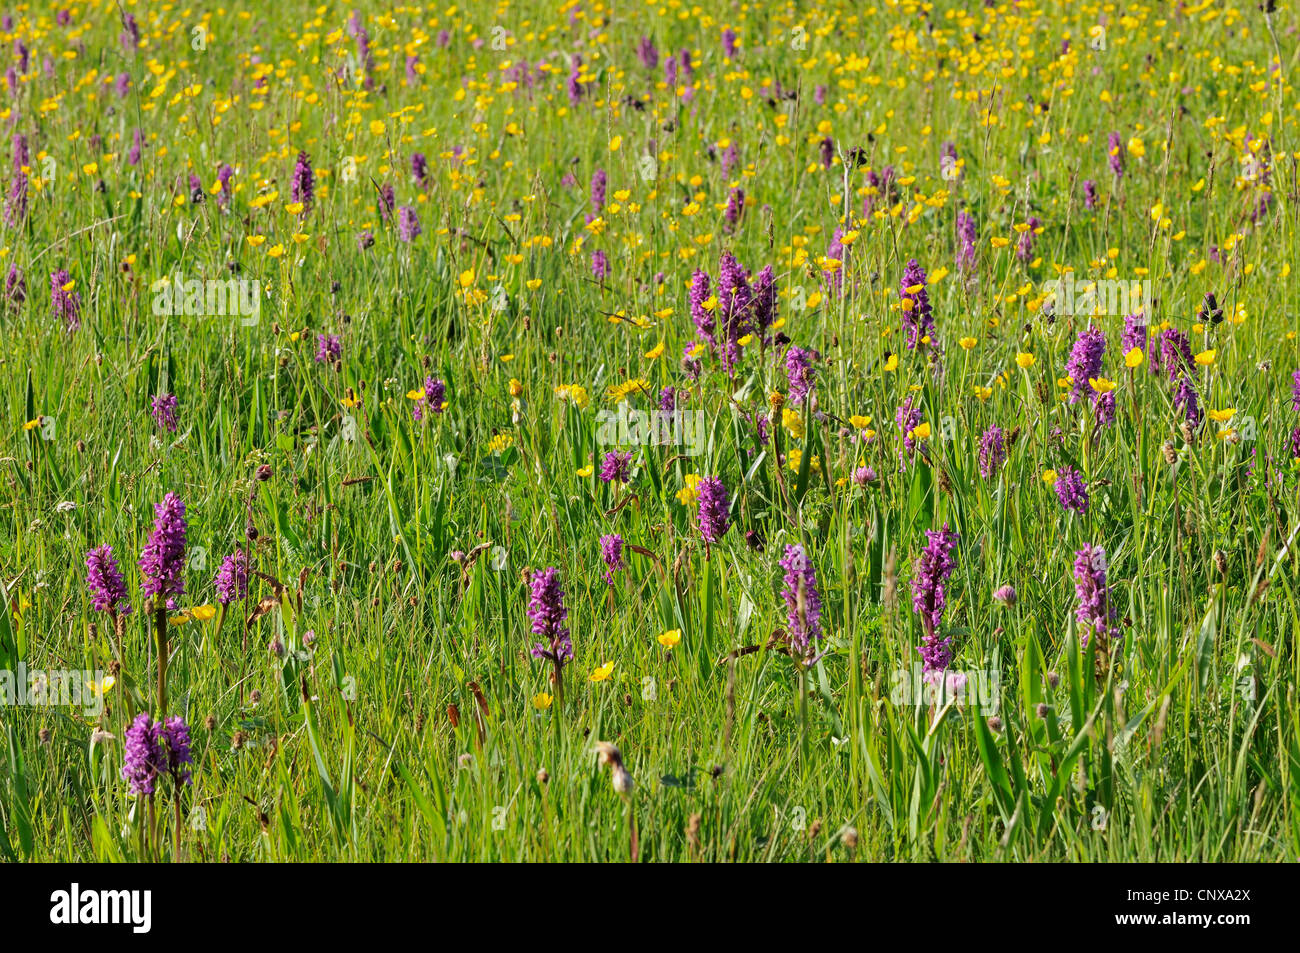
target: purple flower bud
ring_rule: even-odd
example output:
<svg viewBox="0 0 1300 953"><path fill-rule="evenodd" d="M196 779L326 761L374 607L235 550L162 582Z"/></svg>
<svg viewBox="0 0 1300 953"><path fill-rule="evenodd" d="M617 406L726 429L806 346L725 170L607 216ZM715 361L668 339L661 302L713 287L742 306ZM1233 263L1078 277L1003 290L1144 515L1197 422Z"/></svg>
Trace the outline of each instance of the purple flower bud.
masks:
<svg viewBox="0 0 1300 953"><path fill-rule="evenodd" d="M88 551L86 558L87 575L86 583L92 598L92 606L95 611L104 611L115 612L124 616L131 613L132 608L129 602L124 581L115 559L110 545L106 544Z"/></svg>
<svg viewBox="0 0 1300 953"><path fill-rule="evenodd" d="M158 427L172 433L176 432L178 425L176 413L178 405L178 398L173 394L168 394L152 396L151 409L153 418Z"/></svg>
<svg viewBox="0 0 1300 953"><path fill-rule="evenodd" d="M729 527L729 502L727 490L720 478L708 477L701 480L697 486L698 496L698 517L701 534L707 543L717 543L727 531Z"/></svg>
<svg viewBox="0 0 1300 953"><path fill-rule="evenodd" d="M609 451L603 457L599 474L600 479L606 483L614 482L625 483L629 482L632 457L632 452Z"/></svg>
<svg viewBox="0 0 1300 953"><path fill-rule="evenodd" d="M784 557L778 562L785 571L782 595L787 608L787 626L790 643L797 656L805 657L812 641L822 638L820 616L822 605L817 588L816 575L802 545L786 545Z"/></svg>
<svg viewBox="0 0 1300 953"><path fill-rule="evenodd" d="M1059 470L1055 487L1056 493L1061 506L1068 511L1072 510L1081 515L1087 514L1090 502L1087 486L1080 472L1066 465Z"/></svg>
<svg viewBox="0 0 1300 953"><path fill-rule="evenodd" d="M913 596L913 611L920 617L924 631L923 644L917 648L922 657L924 673L941 672L947 668L952 659L951 640L940 636L940 626L946 603L945 584L955 566L951 554L957 538L946 522L940 531L926 530L927 543L918 560L911 585Z"/></svg>
<svg viewBox="0 0 1300 953"><path fill-rule="evenodd" d="M214 581L219 602L224 606L232 602L246 598L248 579L248 562L247 555L242 549L238 549L223 560Z"/></svg>
<svg viewBox="0 0 1300 953"><path fill-rule="evenodd" d="M564 593L560 583L558 570L553 567L548 567L532 575L530 582L530 599L527 611L532 633L542 638L532 649L532 657L549 659L561 665L573 658L572 644L565 621L568 614L564 604Z"/></svg>
<svg viewBox="0 0 1300 953"><path fill-rule="evenodd" d="M609 585L613 586L613 578L612 573L624 568L623 551L624 542L621 536L617 534L609 534L600 536L601 554L607 568L604 578Z"/></svg>
<svg viewBox="0 0 1300 953"><path fill-rule="evenodd" d="M166 597L168 608L174 607L175 598L184 594L183 570L187 527L184 502L173 493L167 493L161 504L156 504L154 527L141 554L139 565L143 575L142 589L146 596L151 598Z"/></svg>
<svg viewBox="0 0 1300 953"><path fill-rule="evenodd" d="M935 332L931 305L928 297L926 273L915 259L909 259L900 286L900 297L904 308L902 322L907 334L907 347L914 350L927 337L933 339Z"/></svg>
<svg viewBox="0 0 1300 953"><path fill-rule="evenodd" d="M314 195L314 174L312 169L309 155L304 151L300 151L297 158L291 181L291 193L292 201L296 203L302 203L305 212L312 208Z"/></svg>
<svg viewBox="0 0 1300 953"><path fill-rule="evenodd" d="M1077 552L1074 568L1078 605L1076 617L1081 627L1080 642L1087 647L1090 636L1095 633L1101 640L1103 648L1109 639L1120 631L1111 624L1117 614L1107 582L1107 563L1104 549L1088 544Z"/></svg>

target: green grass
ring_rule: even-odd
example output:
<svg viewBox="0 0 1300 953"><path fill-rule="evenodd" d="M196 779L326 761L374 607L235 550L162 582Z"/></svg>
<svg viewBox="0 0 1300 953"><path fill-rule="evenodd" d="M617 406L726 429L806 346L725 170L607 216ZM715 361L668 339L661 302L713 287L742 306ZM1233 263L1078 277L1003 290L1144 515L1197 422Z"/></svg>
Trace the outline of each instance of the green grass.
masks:
<svg viewBox="0 0 1300 953"><path fill-rule="evenodd" d="M1300 700L1296 700L1300 469L1291 462L1291 373L1300 366L1295 287L1296 100L1268 69L1276 48L1287 76L1296 64L1252 3L1110 15L1105 51L1087 49L1095 8L932 5L929 30L917 5L834 3L802 16L777 3L722 8L574 5L514 4L394 11L358 2L374 54L372 92L327 73L356 56L345 4L230 4L224 18L132 8L147 45L124 54L116 5L91 1L63 28L43 13L14 27L33 55L9 108L31 151L28 217L5 228L1 266L24 272L28 299L0 315L0 587L0 668L115 670L102 718L68 707L0 707L0 857L45 860L1284 860L1300 846ZM1118 420L1101 429L1056 384L1086 316L1045 316L1041 286L1068 265L1079 277L1153 282L1155 313L1216 358L1194 372L1203 407L1237 414L1185 435L1166 377L1123 368L1121 315L1101 316ZM695 267L716 275L723 248L754 272L773 265L788 339L819 351L816 417L762 447L749 420L787 387L783 347L749 347L733 380L712 355L695 383L678 366L693 332L686 286ZM216 566L257 527L250 596L212 619L169 626L168 711L157 711L155 646L135 564L165 493L185 499L189 524L185 608L214 604ZM996 672L1001 691L993 725L977 708L898 704L890 690L923 636L909 588L927 529L959 533L944 622L961 671ZM614 409L605 389L637 377L652 387L629 404L647 410L670 384L705 418L704 453L644 445L624 490L599 482L598 409ZM193 728L194 777L176 806L168 780L151 806L120 779L124 725L139 712L183 716ZM550 667L531 658L526 574L550 565L561 572L574 647L562 704L538 710ZM823 601L824 657L804 673L769 641L787 625L778 557L795 542L811 555ZM264 290L260 322L152 313L156 277L230 278L229 262ZM1072 564L1085 543L1105 547L1123 634L1108 658L1079 643ZM941 358L904 348L898 284L911 257L927 269ZM85 593L85 551L112 544L136 609L118 633ZM732 528L707 553L681 491L689 474L720 476L732 495ZM674 94L634 56L643 33L661 50L694 50L693 100ZM848 199L858 237L845 261L847 294L827 294L818 267ZM901 471L896 409L913 392L934 432ZM82 327L70 333L51 314L50 271L67 268L82 299ZM1086 516L1064 512L1043 470L1081 468L1093 500ZM376 211L378 184L417 212L423 234L407 245ZM993 423L1018 434L997 477L979 477L979 435ZM300 215L284 210L300 148L318 172L315 206ZM447 381L447 412L417 425L407 395L432 374ZM221 162L235 167L230 212L189 200L189 173L211 188ZM959 209L979 223L977 278L966 281L954 264ZM863 220L866 173L890 165L904 184ZM1270 180L1241 178L1246 133L1270 140ZM608 587L598 539L614 531L637 548ZM559 50L532 89L512 89L504 65ZM593 747L616 743L637 787L622 798ZM583 227L595 168L609 174L604 231ZM149 399L173 391L180 400L176 435L154 425ZM741 227L726 233L721 208L736 183L750 198ZM588 97L569 105L567 53L581 53ZM1016 224L1043 221L1031 261L1016 259ZM1229 320L1193 331L1204 293L1215 294ZM316 363L316 333L341 335L341 364ZM1113 129L1125 143L1125 177L1108 172L1105 141ZM939 175L945 140L964 162L959 182ZM1270 25L1280 41L1294 35L1296 14L1280 10ZM124 162L137 125L149 140L139 166ZM871 416L875 440L855 442L850 415ZM725 25L741 35L737 61L722 59ZM429 156L427 187L409 174L414 151ZM867 488L849 480L860 459L881 477ZM607 252L611 276L592 280L590 253ZM126 71L134 88L122 99L103 81ZM419 52L420 86L405 85L405 58ZM729 142L740 155L729 179L717 163ZM566 385L586 388L585 408L555 395ZM817 144L829 134L838 157L823 170ZM1100 205L1084 210L1083 180L1096 181ZM1274 205L1256 224L1250 213L1270 189ZM991 597L1008 583L1019 593L1011 608ZM799 100L767 100L774 79Z"/></svg>

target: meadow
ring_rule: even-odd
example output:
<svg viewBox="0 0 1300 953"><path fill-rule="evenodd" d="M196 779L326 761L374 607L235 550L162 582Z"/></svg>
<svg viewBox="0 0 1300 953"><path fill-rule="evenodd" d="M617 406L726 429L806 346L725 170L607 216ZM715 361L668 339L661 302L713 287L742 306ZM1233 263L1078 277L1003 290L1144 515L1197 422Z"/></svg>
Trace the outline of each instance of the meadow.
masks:
<svg viewBox="0 0 1300 953"><path fill-rule="evenodd" d="M1300 849L1300 655L1300 317L1291 263L1297 258L1297 11L1273 2L645 2L168 4L88 1L1 8L4 225L0 248L0 858L10 861L1285 861Z"/></svg>

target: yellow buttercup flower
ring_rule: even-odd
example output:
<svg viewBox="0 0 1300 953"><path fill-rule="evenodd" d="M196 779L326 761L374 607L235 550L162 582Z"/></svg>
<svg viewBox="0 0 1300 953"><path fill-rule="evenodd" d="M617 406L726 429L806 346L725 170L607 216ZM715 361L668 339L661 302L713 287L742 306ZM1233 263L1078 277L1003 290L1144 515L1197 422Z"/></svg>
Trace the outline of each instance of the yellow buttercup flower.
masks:
<svg viewBox="0 0 1300 953"><path fill-rule="evenodd" d="M1104 394L1114 390L1116 386L1115 383L1105 378L1090 378L1089 383L1093 390L1099 394Z"/></svg>
<svg viewBox="0 0 1300 953"><path fill-rule="evenodd" d="M539 710L544 710L550 707L553 701L553 696L543 692L535 694L532 698L532 703L535 709Z"/></svg>
<svg viewBox="0 0 1300 953"><path fill-rule="evenodd" d="M670 649L674 647L680 643L682 633L678 628L672 630L668 630L660 634L656 639L659 644Z"/></svg>
<svg viewBox="0 0 1300 953"><path fill-rule="evenodd" d="M698 498L698 485L702 478L697 474L686 474L683 479L685 486L675 494L676 497L681 504L685 506L690 506L694 504Z"/></svg>
<svg viewBox="0 0 1300 953"><path fill-rule="evenodd" d="M1042 472L1042 480L1049 485L1054 485L1057 480L1057 472L1051 469L1047 469Z"/></svg>
<svg viewBox="0 0 1300 953"><path fill-rule="evenodd" d="M782 425L791 435L794 439L802 439L805 433L804 426L804 418L800 413L790 408L782 408Z"/></svg>
<svg viewBox="0 0 1300 953"><path fill-rule="evenodd" d="M1209 410L1209 415L1215 422L1222 423L1227 423L1236 413L1236 408L1228 408L1221 410Z"/></svg>
<svg viewBox="0 0 1300 953"><path fill-rule="evenodd" d="M1133 369L1141 366L1145 359L1144 350L1140 347L1134 347L1127 352L1125 356L1125 364L1127 368Z"/></svg>
<svg viewBox="0 0 1300 953"><path fill-rule="evenodd" d="M1031 353L1021 352L1016 355L1015 360L1018 366L1023 369L1027 369L1033 366L1036 360L1035 356Z"/></svg>
<svg viewBox="0 0 1300 953"><path fill-rule="evenodd" d="M600 682L608 680L612 674L615 664L612 660L607 662L593 670L589 677L590 682Z"/></svg>
<svg viewBox="0 0 1300 953"><path fill-rule="evenodd" d="M1209 349L1201 352L1195 355L1194 359L1196 363L1202 366L1214 365L1217 351L1213 349Z"/></svg>

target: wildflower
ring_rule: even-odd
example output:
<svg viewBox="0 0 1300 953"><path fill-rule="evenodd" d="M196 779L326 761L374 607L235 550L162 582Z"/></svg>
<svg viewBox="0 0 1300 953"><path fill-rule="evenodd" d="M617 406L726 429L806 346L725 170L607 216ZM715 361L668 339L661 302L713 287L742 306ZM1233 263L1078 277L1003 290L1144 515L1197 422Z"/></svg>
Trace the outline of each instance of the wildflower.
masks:
<svg viewBox="0 0 1300 953"><path fill-rule="evenodd" d="M786 368L789 387L789 400L792 405L799 406L813 391L815 386L813 361L816 353L791 345L786 353Z"/></svg>
<svg viewBox="0 0 1300 953"><path fill-rule="evenodd" d="M632 452L609 451L603 456L599 475L602 482L607 483L616 481L624 484L629 481L632 456Z"/></svg>
<svg viewBox="0 0 1300 953"><path fill-rule="evenodd" d="M411 206L401 206L398 210L398 220L397 231L399 240L408 244L414 241L422 232L415 209Z"/></svg>
<svg viewBox="0 0 1300 953"><path fill-rule="evenodd" d="M935 332L931 306L926 288L927 278L924 271L915 259L910 259L906 265L900 288L900 299L903 305L903 322L907 335L907 347L914 350L927 337L932 338Z"/></svg>
<svg viewBox="0 0 1300 953"><path fill-rule="evenodd" d="M28 195L29 181L26 173L21 167L15 171L13 181L5 202L5 218L6 224L13 228L21 227L27 216L28 206Z"/></svg>
<svg viewBox="0 0 1300 953"><path fill-rule="evenodd" d="M422 153L417 152L412 154L410 162L411 166L412 175L416 182L422 186L428 185L428 168L426 156Z"/></svg>
<svg viewBox="0 0 1300 953"><path fill-rule="evenodd" d="M730 60L735 58L737 51L736 41L737 37L736 32L729 27L723 30L722 39L723 51L725 60Z"/></svg>
<svg viewBox="0 0 1300 953"><path fill-rule="evenodd" d="M1125 316L1124 323L1124 329L1121 339L1121 350L1127 355L1135 348L1144 351L1148 336L1148 326L1141 313Z"/></svg>
<svg viewBox="0 0 1300 953"><path fill-rule="evenodd" d="M623 551L624 542L621 536L617 534L609 534L600 536L601 555L607 567L604 578L608 585L613 586L613 578L612 573L624 568Z"/></svg>
<svg viewBox="0 0 1300 953"><path fill-rule="evenodd" d="M168 756L161 749L156 728L147 713L140 713L126 730L124 746L124 761L121 771L121 778L128 782L131 794L153 796L157 778L166 765Z"/></svg>
<svg viewBox="0 0 1300 953"><path fill-rule="evenodd" d="M214 581L219 602L224 606L234 601L246 598L248 579L248 563L247 554L241 549L237 548L234 553L226 557L222 562Z"/></svg>
<svg viewBox="0 0 1300 953"><path fill-rule="evenodd" d="M1292 406L1293 411L1300 412L1300 370L1296 370L1293 375Z"/></svg>
<svg viewBox="0 0 1300 953"><path fill-rule="evenodd" d="M1087 486L1080 472L1068 466L1063 466L1060 470L1055 481L1055 490L1061 505L1067 511L1072 510L1081 515L1085 515L1089 507L1090 502Z"/></svg>
<svg viewBox="0 0 1300 953"><path fill-rule="evenodd" d="M308 211L312 208L314 193L314 175L308 154L304 151L300 151L293 171L291 183L291 196L293 202L302 204L304 211Z"/></svg>
<svg viewBox="0 0 1300 953"><path fill-rule="evenodd" d="M1081 627L1081 643L1086 647L1090 636L1095 633L1099 638L1103 648L1109 639L1120 631L1111 624L1117 614L1107 582L1107 566L1105 549L1087 543L1076 555L1074 574L1078 604L1076 617Z"/></svg>
<svg viewBox="0 0 1300 953"><path fill-rule="evenodd" d="M19 309L26 299L26 284L24 275L15 264L11 264L6 278L5 291L5 303L7 308Z"/></svg>
<svg viewBox="0 0 1300 953"><path fill-rule="evenodd" d="M657 67L659 59L659 53L651 38L643 35L640 39L637 48L637 55L644 68L651 71Z"/></svg>
<svg viewBox="0 0 1300 953"><path fill-rule="evenodd" d="M128 165L135 166L140 163L142 156L142 152L145 145L145 140L141 129L137 127L133 130L132 142L132 146L128 153L127 159Z"/></svg>
<svg viewBox="0 0 1300 953"><path fill-rule="evenodd" d="M189 726L179 716L174 716L158 723L155 727L155 734L161 755L160 768L171 775L174 785L178 788L182 785L191 783L191 770L185 766L193 764Z"/></svg>
<svg viewBox="0 0 1300 953"><path fill-rule="evenodd" d="M1107 151L1110 169L1117 179L1122 177L1124 173L1123 156L1124 149L1122 138L1118 132L1112 131L1108 137Z"/></svg>
<svg viewBox="0 0 1300 953"><path fill-rule="evenodd" d="M338 335L329 335L321 333L317 335L317 341L318 347L315 357L316 363L332 363L341 359L341 343Z"/></svg>
<svg viewBox="0 0 1300 953"><path fill-rule="evenodd" d="M974 217L964 210L958 213L956 220L956 229L958 244L956 259L957 268L963 273L968 274L974 271L976 262L976 244L978 232Z"/></svg>
<svg viewBox="0 0 1300 953"><path fill-rule="evenodd" d="M1005 438L1004 431L994 424L982 433L978 455L980 473L985 479L989 479L994 473L1000 469L1006 458Z"/></svg>
<svg viewBox="0 0 1300 953"><path fill-rule="evenodd" d="M533 634L542 638L532 649L532 657L550 659L559 668L573 658L572 644L565 621L568 615L564 602L564 594L556 567L549 567L531 576L530 583L530 599L527 612Z"/></svg>
<svg viewBox="0 0 1300 953"><path fill-rule="evenodd" d="M184 594L183 570L187 528L184 502L173 493L167 493L161 503L155 505L155 518L154 527L141 554L139 565L143 575L142 590L148 598L166 597L168 608L175 608L175 598Z"/></svg>
<svg viewBox="0 0 1300 953"><path fill-rule="evenodd" d="M738 186L730 190L726 207L724 211L724 220L727 232L733 232L739 223L745 207L745 193Z"/></svg>
<svg viewBox="0 0 1300 953"><path fill-rule="evenodd" d="M723 151L720 157L720 167L724 178L729 178L733 169L738 165L740 160L738 150L736 143L732 140Z"/></svg>
<svg viewBox="0 0 1300 953"><path fill-rule="evenodd" d="M137 21L132 14L123 12L121 18L123 29L119 37L123 50L128 53L134 53L139 47L141 35Z"/></svg>
<svg viewBox="0 0 1300 953"><path fill-rule="evenodd" d="M176 414L178 400L175 394L153 395L151 407L153 419L159 427L172 433L176 432L178 425Z"/></svg>
<svg viewBox="0 0 1300 953"><path fill-rule="evenodd" d="M603 665L599 666L593 670L589 677L589 681L594 682L608 681L615 667L614 661L606 661Z"/></svg>
<svg viewBox="0 0 1300 953"><path fill-rule="evenodd" d="M1027 228L1021 235L1017 245L1016 254L1018 260L1025 263L1031 262L1033 255L1035 231L1042 227L1042 222L1031 214L1026 221Z"/></svg>
<svg viewBox="0 0 1300 953"><path fill-rule="evenodd" d="M1188 338L1184 333L1175 328L1166 328L1161 337L1160 362L1157 366L1153 360L1152 370L1155 371L1163 367L1170 382L1175 382L1185 372L1189 373L1195 370L1195 363Z"/></svg>
<svg viewBox="0 0 1300 953"><path fill-rule="evenodd" d="M940 625L946 602L945 583L955 566L951 556L956 537L946 522L941 531L925 531L928 542L919 559L911 586L913 595L913 611L920 617L924 631L923 644L917 648L923 659L923 672L928 673L945 671L952 660L951 638L940 638Z"/></svg>
<svg viewBox="0 0 1300 953"><path fill-rule="evenodd" d="M698 498L698 516L701 535L707 543L717 543L727 531L729 527L729 503L727 490L721 479L713 476L700 480L696 490Z"/></svg>
<svg viewBox="0 0 1300 953"><path fill-rule="evenodd" d="M606 203L607 175L604 169L597 168L593 174L590 187L590 198L592 209L592 216L598 215L603 209Z"/></svg>
<svg viewBox="0 0 1300 953"><path fill-rule="evenodd" d="M1007 607L1015 606L1017 599L1017 593L1015 588L1010 585L1004 585L995 590L993 594L993 599L1000 604Z"/></svg>
<svg viewBox="0 0 1300 953"><path fill-rule="evenodd" d="M915 451L917 443L915 432L921 422L922 412L920 408L913 406L913 396L909 395L896 411L895 419L896 424L903 436L903 450L899 452L900 467L905 466L907 460L911 458Z"/></svg>
<svg viewBox="0 0 1300 953"><path fill-rule="evenodd" d="M1090 211L1095 209L1099 202L1096 184L1093 180L1084 180L1083 185L1085 209Z"/></svg>
<svg viewBox="0 0 1300 953"><path fill-rule="evenodd" d="M603 250L597 249L592 253L591 260L591 268L593 277L598 281L602 281L609 275L610 269L607 256Z"/></svg>
<svg viewBox="0 0 1300 953"><path fill-rule="evenodd" d="M1066 373L1072 382L1069 401L1072 405L1089 392L1089 379L1099 377L1106 348L1106 336L1099 328L1093 327L1080 333L1072 349L1070 357L1066 365Z"/></svg>
<svg viewBox="0 0 1300 953"><path fill-rule="evenodd" d="M106 611L128 615L132 610L127 594L124 581L115 559L110 545L106 544L90 550L86 556L87 577L86 584L92 598L92 608L96 611Z"/></svg>
<svg viewBox="0 0 1300 953"><path fill-rule="evenodd" d="M418 393L412 409L414 419L418 422L424 419L425 412L430 411L439 414L444 412L445 392L445 384L442 380L432 377L426 377L422 391L412 393Z"/></svg>
<svg viewBox="0 0 1300 953"><path fill-rule="evenodd" d="M73 331L80 327L81 295L73 289L73 282L70 275L66 270L60 269L51 273L51 302L55 318L63 320L68 330Z"/></svg>
<svg viewBox="0 0 1300 953"><path fill-rule="evenodd" d="M829 293L838 294L842 288L843 278L841 271L841 266L848 254L848 250L842 241L844 234L842 227L837 227L828 246L824 262L825 267L822 272L823 280Z"/></svg>
<svg viewBox="0 0 1300 953"><path fill-rule="evenodd" d="M1174 404L1176 408L1182 411L1186 422L1193 431L1200 427L1202 420L1198 395L1190 375L1185 373L1179 379L1175 394Z"/></svg>
<svg viewBox="0 0 1300 953"><path fill-rule="evenodd" d="M715 321L711 312L704 304L710 299L710 279L708 273L698 269L693 274L689 295L691 315L700 338L711 350L716 350Z"/></svg>
<svg viewBox="0 0 1300 953"><path fill-rule="evenodd" d="M1098 427L1108 427L1114 424L1116 413L1116 402L1114 390L1095 394L1093 400L1094 420Z"/></svg>
<svg viewBox="0 0 1300 953"><path fill-rule="evenodd" d="M680 643L682 634L679 629L665 631L656 637L656 641L662 646L666 648L671 649L675 647Z"/></svg>
<svg viewBox="0 0 1300 953"><path fill-rule="evenodd" d="M792 650L801 659L809 655L809 649L812 642L822 637L820 618L821 600L818 592L815 571L808 559L802 545L786 545L784 557L778 562L785 571L782 595L787 607L788 636Z"/></svg>
<svg viewBox="0 0 1300 953"><path fill-rule="evenodd" d="M231 166L223 162L218 168L217 177L217 181L220 187L217 197L217 203L219 208L225 208L229 206L231 195L230 181L233 176L233 170Z"/></svg>
<svg viewBox="0 0 1300 953"><path fill-rule="evenodd" d="M754 333L758 335L764 345L770 343L769 329L776 317L776 293L774 272L771 265L766 265L755 278L752 287L752 328Z"/></svg>
<svg viewBox="0 0 1300 953"><path fill-rule="evenodd" d="M722 319L722 329L725 334L723 353L724 366L729 374L734 374L733 368L740 355L740 339L750 332L752 320L751 309L753 295L744 270L731 252L724 250L719 260L718 308Z"/></svg>
<svg viewBox="0 0 1300 953"><path fill-rule="evenodd" d="M571 68L567 83L567 93L571 105L576 106L581 102L585 91L580 79L581 75L581 60L576 54L571 57Z"/></svg>
<svg viewBox="0 0 1300 953"><path fill-rule="evenodd" d="M699 487L701 480L698 474L686 474L683 479L684 485L675 495L681 505L688 507L694 505L697 501L699 497Z"/></svg>

